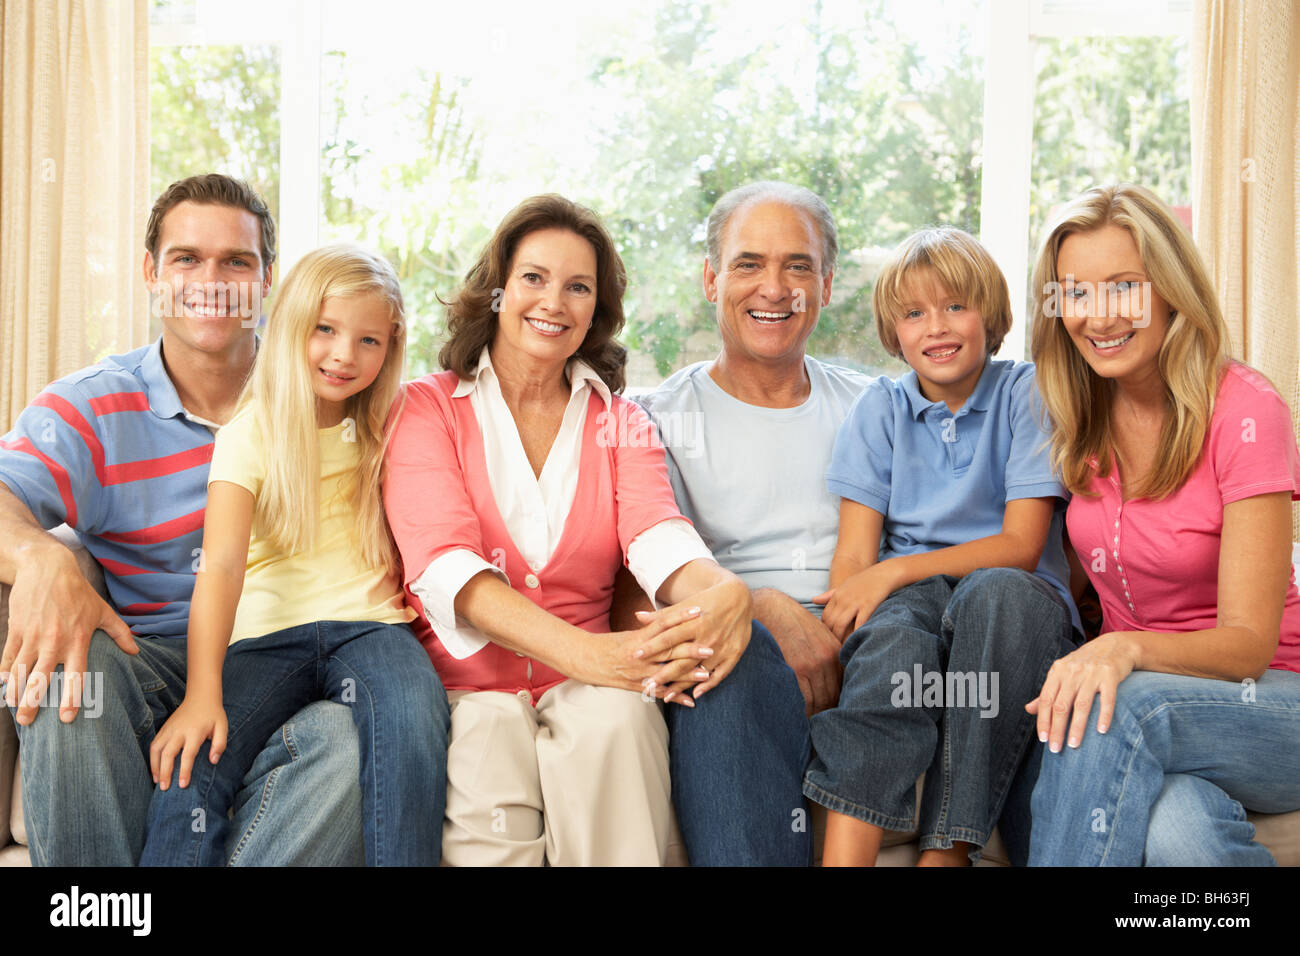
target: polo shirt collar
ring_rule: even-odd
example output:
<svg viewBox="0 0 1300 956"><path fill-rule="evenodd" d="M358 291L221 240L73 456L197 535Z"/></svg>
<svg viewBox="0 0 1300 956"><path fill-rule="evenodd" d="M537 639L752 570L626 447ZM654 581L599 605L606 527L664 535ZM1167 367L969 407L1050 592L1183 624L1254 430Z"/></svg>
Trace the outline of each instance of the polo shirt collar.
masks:
<svg viewBox="0 0 1300 956"><path fill-rule="evenodd" d="M169 419L186 414L174 385L167 372L162 356L162 337L160 336L146 352L141 363L140 376L144 385L150 409L158 418Z"/></svg>
<svg viewBox="0 0 1300 956"><path fill-rule="evenodd" d="M987 411L996 386L995 376L990 373L992 359L986 355L979 379L974 390L962 407L962 411ZM926 410L935 405L946 407L943 402L933 402L924 396L919 387L919 380L915 370L909 370L900 380L900 384L908 398L910 411L914 420L919 420Z"/></svg>
<svg viewBox="0 0 1300 956"><path fill-rule="evenodd" d="M587 386L595 390L608 409L612 401L612 395L607 385L591 367L582 359L574 357L569 360L566 366L566 371L571 387L571 396ZM470 379L460 379L452 394L453 398L463 397L472 393L479 385L480 381L486 381L485 376L496 376L490 357L490 347L484 347L481 351L477 365Z"/></svg>
<svg viewBox="0 0 1300 956"><path fill-rule="evenodd" d="M140 378L144 386L150 409L158 418L167 419L182 416L193 422L212 428L220 427L186 411L181 402L174 384L168 373L163 359L162 346L163 339L161 335L145 353L140 366ZM260 353L260 336L255 336L255 356Z"/></svg>

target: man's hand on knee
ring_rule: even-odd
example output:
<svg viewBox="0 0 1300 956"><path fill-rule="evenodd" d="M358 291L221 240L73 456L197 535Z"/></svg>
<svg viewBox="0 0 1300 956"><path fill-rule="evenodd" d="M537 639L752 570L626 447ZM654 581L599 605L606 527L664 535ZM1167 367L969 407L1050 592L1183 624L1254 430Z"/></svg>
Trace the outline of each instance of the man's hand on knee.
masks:
<svg viewBox="0 0 1300 956"><path fill-rule="evenodd" d="M31 723L50 686L52 672L62 663L65 673L59 702L60 720L72 722L81 706L82 678L86 671L89 643L94 630L103 629L123 651L134 655L139 650L127 625L87 582L71 552L53 540L50 547L17 565L9 597L9 615L7 639L0 662L0 681L4 681L5 704L17 708L17 722L24 725Z"/></svg>
<svg viewBox="0 0 1300 956"><path fill-rule="evenodd" d="M840 643L818 618L783 592L763 587L753 592L755 618L767 628L777 643L787 663L794 672L806 701L806 712L809 716L834 706L838 700L842 676L842 668L839 661Z"/></svg>

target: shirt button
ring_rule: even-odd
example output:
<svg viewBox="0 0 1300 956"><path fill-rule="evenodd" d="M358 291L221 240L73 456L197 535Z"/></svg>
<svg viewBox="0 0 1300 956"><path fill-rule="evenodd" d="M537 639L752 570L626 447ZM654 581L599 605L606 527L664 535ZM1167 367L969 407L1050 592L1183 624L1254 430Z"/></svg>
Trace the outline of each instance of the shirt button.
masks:
<svg viewBox="0 0 1300 956"><path fill-rule="evenodd" d="M521 701L531 702L531 693L527 690L519 690L516 695Z"/></svg>
<svg viewBox="0 0 1300 956"><path fill-rule="evenodd" d="M1113 551L1112 553L1114 558L1117 559L1118 555L1117 551Z"/></svg>
<svg viewBox="0 0 1300 956"><path fill-rule="evenodd" d="M540 582L536 575L530 573L525 577L524 582L528 588L537 588Z"/></svg>
<svg viewBox="0 0 1300 956"><path fill-rule="evenodd" d="M522 652L515 652L515 655L520 658L526 657L524 656L526 655Z"/></svg>

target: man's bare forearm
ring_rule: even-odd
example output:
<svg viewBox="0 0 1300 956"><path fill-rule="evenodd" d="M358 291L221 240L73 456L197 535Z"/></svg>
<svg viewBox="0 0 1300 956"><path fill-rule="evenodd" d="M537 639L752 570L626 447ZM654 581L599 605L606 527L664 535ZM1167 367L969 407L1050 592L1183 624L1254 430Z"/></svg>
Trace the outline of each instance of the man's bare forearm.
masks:
<svg viewBox="0 0 1300 956"><path fill-rule="evenodd" d="M783 646L782 641L789 637L788 623L790 614L800 611L816 619L800 603L781 591L766 587L751 590L753 601L754 617L771 633L779 645Z"/></svg>
<svg viewBox="0 0 1300 956"><path fill-rule="evenodd" d="M4 485L0 482L0 584L12 585L20 567L35 560L49 560L51 556L71 556L70 552L38 523L26 505Z"/></svg>

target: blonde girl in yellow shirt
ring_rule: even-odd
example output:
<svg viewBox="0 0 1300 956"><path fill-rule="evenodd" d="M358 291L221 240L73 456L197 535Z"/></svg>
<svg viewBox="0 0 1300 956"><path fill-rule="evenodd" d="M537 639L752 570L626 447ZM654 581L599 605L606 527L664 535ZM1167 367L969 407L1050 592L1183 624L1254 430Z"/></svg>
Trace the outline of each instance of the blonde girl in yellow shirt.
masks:
<svg viewBox="0 0 1300 956"><path fill-rule="evenodd" d="M279 293L259 356L234 417L217 435L209 478L202 557L190 610L186 694L152 741L149 758L155 784L141 865L223 865L227 858L228 812L243 777L270 734L304 705L325 698L348 705L359 734L366 865L438 864L445 789L447 701L429 658L412 633L379 491L389 414L398 392L404 354L404 311L398 280L386 260L362 248L338 244L309 253L290 271Z"/></svg>

